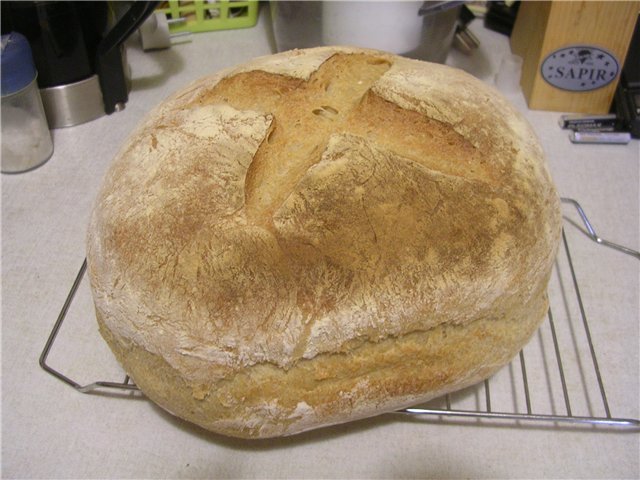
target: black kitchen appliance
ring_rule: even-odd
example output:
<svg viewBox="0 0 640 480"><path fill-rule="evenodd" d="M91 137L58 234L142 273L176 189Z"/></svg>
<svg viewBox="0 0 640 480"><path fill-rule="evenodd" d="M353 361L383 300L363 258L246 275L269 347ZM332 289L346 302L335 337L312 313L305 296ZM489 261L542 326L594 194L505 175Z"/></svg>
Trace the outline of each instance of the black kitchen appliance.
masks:
<svg viewBox="0 0 640 480"><path fill-rule="evenodd" d="M50 128L75 125L123 109L128 100L129 78L123 43L153 11L158 2L135 1L126 3L97 1L4 1L0 4L2 8L2 33L19 32L29 40L38 74L38 83Z"/></svg>

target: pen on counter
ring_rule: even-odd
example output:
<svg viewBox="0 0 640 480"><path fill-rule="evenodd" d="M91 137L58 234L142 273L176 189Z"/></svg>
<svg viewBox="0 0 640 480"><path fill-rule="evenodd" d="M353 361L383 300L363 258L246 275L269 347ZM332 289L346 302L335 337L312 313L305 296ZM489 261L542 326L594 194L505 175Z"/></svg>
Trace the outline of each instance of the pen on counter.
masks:
<svg viewBox="0 0 640 480"><path fill-rule="evenodd" d="M574 143L597 144L628 144L631 140L631 134L628 132L618 132L588 131L572 131L569 135L570 140Z"/></svg>
<svg viewBox="0 0 640 480"><path fill-rule="evenodd" d="M624 122L614 114L604 114L600 115L562 115L559 120L559 124L561 128L571 130L569 134L570 141L574 143L591 144L627 144L631 141L632 135L624 127Z"/></svg>
<svg viewBox="0 0 640 480"><path fill-rule="evenodd" d="M587 130L592 131L614 131L619 129L621 122L615 114L606 114L602 115L562 115L559 120L559 124L561 128L577 131Z"/></svg>

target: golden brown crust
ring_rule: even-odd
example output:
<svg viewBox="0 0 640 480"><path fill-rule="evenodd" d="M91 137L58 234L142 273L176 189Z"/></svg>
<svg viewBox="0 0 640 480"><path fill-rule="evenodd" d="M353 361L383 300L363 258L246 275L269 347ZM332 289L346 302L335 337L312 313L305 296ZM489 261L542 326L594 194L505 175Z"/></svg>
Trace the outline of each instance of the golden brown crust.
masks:
<svg viewBox="0 0 640 480"><path fill-rule="evenodd" d="M171 97L152 112L115 159L97 200L88 233L89 274L102 333L129 373L150 397L165 408L208 429L235 436L262 437L287 434L396 409L480 381L509 360L533 333L546 311L545 290L558 242L560 225L559 202L534 133L517 112L495 92L473 78L454 69L361 49L321 48L264 57L197 82Z"/></svg>

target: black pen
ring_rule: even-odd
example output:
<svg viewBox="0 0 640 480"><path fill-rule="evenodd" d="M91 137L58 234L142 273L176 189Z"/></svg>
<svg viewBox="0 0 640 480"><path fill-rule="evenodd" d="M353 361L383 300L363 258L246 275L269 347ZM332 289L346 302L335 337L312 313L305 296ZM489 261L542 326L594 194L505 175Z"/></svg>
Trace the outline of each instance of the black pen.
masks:
<svg viewBox="0 0 640 480"><path fill-rule="evenodd" d="M564 129L570 129L576 131L581 131L585 130L594 131L604 131L608 132L617 130L620 126L620 119L614 114L605 114L601 115L562 115L559 120L560 127Z"/></svg>

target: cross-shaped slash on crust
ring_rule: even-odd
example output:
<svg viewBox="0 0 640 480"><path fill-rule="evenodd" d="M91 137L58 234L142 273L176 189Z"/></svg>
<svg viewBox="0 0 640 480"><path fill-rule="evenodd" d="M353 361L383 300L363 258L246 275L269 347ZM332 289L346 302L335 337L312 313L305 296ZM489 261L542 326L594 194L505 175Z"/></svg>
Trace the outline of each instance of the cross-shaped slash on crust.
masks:
<svg viewBox="0 0 640 480"><path fill-rule="evenodd" d="M273 117L270 130L255 155L247 173L245 189L245 212L250 220L257 224L265 224L309 168L319 161L333 133L357 135L390 152L403 152L402 156L419 163L453 175L474 176L472 170L482 171L484 162L477 150L449 126L412 111L404 109L375 95L370 89L391 67L391 61L379 56L360 54L338 54L329 58L306 80L259 71L244 72L225 78L198 100L202 104L225 103L239 110L250 110L270 113ZM442 165L442 157L447 159L446 165Z"/></svg>

